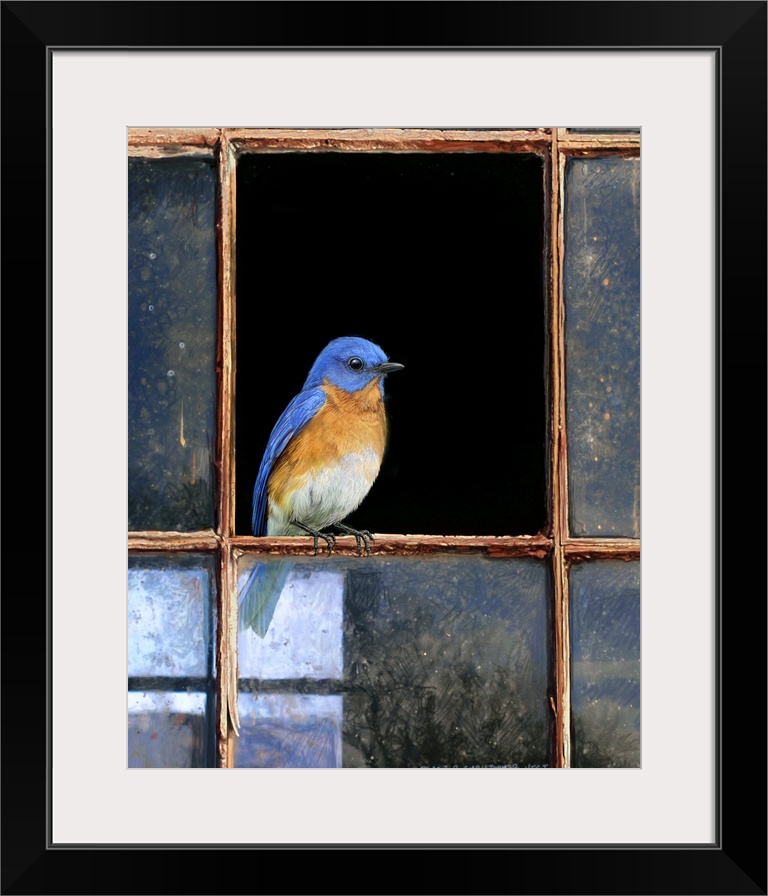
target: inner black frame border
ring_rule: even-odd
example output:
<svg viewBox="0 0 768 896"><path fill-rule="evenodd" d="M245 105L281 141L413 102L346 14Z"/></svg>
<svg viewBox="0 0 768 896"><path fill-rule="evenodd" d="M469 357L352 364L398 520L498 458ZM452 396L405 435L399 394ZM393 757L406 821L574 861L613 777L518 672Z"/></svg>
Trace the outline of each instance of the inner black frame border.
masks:
<svg viewBox="0 0 768 896"><path fill-rule="evenodd" d="M761 501L752 476L729 494L726 517L723 513L723 431L739 434L742 462L765 457L764 427L737 423L724 405L725 361L738 350L741 388L765 408L766 234L766 2L717 0L570 2L290 2L196 2L190 15L191 2L2 2L2 117L5 133L3 166L6 309L15 325L33 301L45 304L45 360L38 366L27 356L22 389L14 375L3 391L8 420L30 422L31 396L45 395L45 432L34 440L13 426L6 441L6 469L28 493L12 503L13 529L28 536L22 543L6 542L3 649L2 893L245 893L261 889L251 859L284 849L313 853L308 863L291 862L287 893L372 892L583 894L766 894L766 716L764 514L764 479ZM718 226L716 359L716 457L717 755L716 843L711 847L640 845L428 845L411 844L267 845L138 844L52 846L50 834L51 476L51 383L50 62L53 49L235 49L476 50L513 49L550 50L713 49L718 61ZM736 533L747 550L755 533L759 539L758 570L741 560L750 587L734 587L724 602L724 552L729 534L734 558ZM148 875L148 851L172 852L186 849L228 851L228 855L192 863L171 856ZM365 852L375 864L361 875L341 875L336 851ZM415 874L378 851L423 851ZM40 519L44 486L46 573L40 576ZM242 857L250 863L240 875L231 864ZM84 737L84 761L96 739ZM258 44L243 44L243 35L258 35Z"/></svg>

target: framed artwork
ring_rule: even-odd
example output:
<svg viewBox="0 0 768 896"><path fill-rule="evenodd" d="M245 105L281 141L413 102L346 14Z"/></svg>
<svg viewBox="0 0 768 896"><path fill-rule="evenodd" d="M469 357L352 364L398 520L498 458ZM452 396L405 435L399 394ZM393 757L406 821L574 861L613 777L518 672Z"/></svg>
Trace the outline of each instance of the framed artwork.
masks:
<svg viewBox="0 0 768 896"><path fill-rule="evenodd" d="M732 183L736 122L765 123L765 3L738 2L655 6L648 4L441 4L426 41L414 40L390 3L374 42L360 4L227 4L227 23L201 29L198 3L183 40L169 3L144 23L131 3L109 5L111 18L58 16L59 4L3 3L3 52L19 72L19 97L4 86L5 114L38 106L47 180L49 243L38 268L48 270L49 521L46 655L22 637L13 650L41 660L46 813L5 833L4 892L47 892L45 880L78 881L79 892L111 892L106 872L83 889L80 863L135 862L134 850L228 849L311 851L319 864L345 850L439 850L434 889L476 891L452 866L468 850L523 872L509 892L765 893L765 829L730 807L746 773L729 764L721 719L735 670L763 655L764 624L748 625L739 650L726 647L721 528L724 295L755 270L733 234L764 234L764 218ZM278 500L258 504L264 449L319 415L280 417L293 396L346 387L357 360L380 376L388 434L374 470L336 518L285 534L266 520ZM357 337L342 380L321 364L324 345ZM339 45L314 18L321 9L356 32ZM205 872L183 867L184 891L211 890ZM99 99L102 119L95 148L82 123ZM258 577L271 579L267 604L248 603ZM754 327L744 337L747 372L759 357ZM254 21L270 35L255 46L239 43ZM563 859L561 871L542 870L542 849ZM76 255L74 233L85 235L86 260ZM333 492L355 489L337 472ZM382 887L400 886L384 869Z"/></svg>
<svg viewBox="0 0 768 896"><path fill-rule="evenodd" d="M129 129L129 198L129 767L551 768L640 766L640 133L629 128L591 132L543 127L522 129ZM336 296L333 274L341 238L354 283L349 296ZM305 431L328 425L317 472L306 469ZM495 298L498 327L470 308L477 291ZM343 422L321 423L331 407L343 407ZM288 300L297 324L285 333L284 301ZM350 208L359 208L366 227L349 227ZM329 343L304 384L313 356Z"/></svg>

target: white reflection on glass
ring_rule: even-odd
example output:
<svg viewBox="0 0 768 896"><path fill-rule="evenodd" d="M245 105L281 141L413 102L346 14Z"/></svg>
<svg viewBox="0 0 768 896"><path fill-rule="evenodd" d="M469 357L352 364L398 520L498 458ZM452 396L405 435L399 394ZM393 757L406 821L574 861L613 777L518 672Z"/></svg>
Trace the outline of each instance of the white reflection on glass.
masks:
<svg viewBox="0 0 768 896"><path fill-rule="evenodd" d="M128 574L128 676L155 676L206 675L206 644L204 634L204 619L209 575L202 569L176 569L172 570L132 568Z"/></svg>
<svg viewBox="0 0 768 896"><path fill-rule="evenodd" d="M206 695L201 693L187 692L128 692L128 713L172 713L195 714L203 715L205 711Z"/></svg>
<svg viewBox="0 0 768 896"><path fill-rule="evenodd" d="M239 632L238 651L240 676L268 679L307 678L312 679L340 679L343 673L342 629L345 570L337 571L311 569L308 565L296 564L288 575L278 601L269 627L263 639L249 629ZM252 564L243 564L237 587L242 588Z"/></svg>
<svg viewBox="0 0 768 896"><path fill-rule="evenodd" d="M261 695L241 694L239 698L239 711L242 726L240 736L235 742L235 763L236 767L325 768L340 768L342 764L342 697L337 695Z"/></svg>

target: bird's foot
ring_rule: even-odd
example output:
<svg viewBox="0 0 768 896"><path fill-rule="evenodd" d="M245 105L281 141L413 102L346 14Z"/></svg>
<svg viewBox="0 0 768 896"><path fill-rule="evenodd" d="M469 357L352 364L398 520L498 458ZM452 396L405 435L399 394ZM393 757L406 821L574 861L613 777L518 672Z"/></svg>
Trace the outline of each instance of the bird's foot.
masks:
<svg viewBox="0 0 768 896"><path fill-rule="evenodd" d="M374 536L367 530L357 530L340 523L335 523L334 527L347 534L355 537L358 556L362 553L361 545L364 545L366 555L371 554L370 543L375 541Z"/></svg>
<svg viewBox="0 0 768 896"><path fill-rule="evenodd" d="M319 542L321 538L325 541L328 548L328 555L332 554L335 544L336 538L334 534L327 532L323 532L312 528L295 519L290 522L294 525L313 537L315 555L317 555Z"/></svg>

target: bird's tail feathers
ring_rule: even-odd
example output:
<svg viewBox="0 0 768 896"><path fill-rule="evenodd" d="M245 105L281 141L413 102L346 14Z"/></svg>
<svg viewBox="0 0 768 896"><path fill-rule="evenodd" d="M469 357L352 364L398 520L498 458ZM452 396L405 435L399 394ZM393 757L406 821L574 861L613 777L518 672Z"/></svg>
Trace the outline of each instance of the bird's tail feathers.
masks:
<svg viewBox="0 0 768 896"><path fill-rule="evenodd" d="M287 578L294 563L289 560L275 560L273 561L257 561L239 592L239 630L244 631L250 629L263 639L267 632Z"/></svg>

